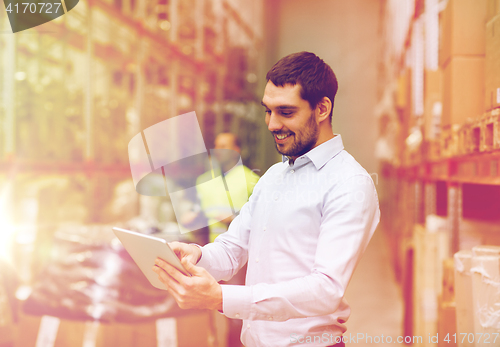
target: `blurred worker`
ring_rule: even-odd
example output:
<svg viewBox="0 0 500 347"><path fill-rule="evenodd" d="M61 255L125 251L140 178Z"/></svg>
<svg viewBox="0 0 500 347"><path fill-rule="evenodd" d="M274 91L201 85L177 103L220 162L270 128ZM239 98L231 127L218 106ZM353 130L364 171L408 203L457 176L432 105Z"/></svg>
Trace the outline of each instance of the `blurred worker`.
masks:
<svg viewBox="0 0 500 347"><path fill-rule="evenodd" d="M228 187L231 187L231 199L232 207L238 212L242 207L247 201L260 177L244 165L237 165L241 151L239 138L235 134L229 133L220 133L215 140L215 158L220 167L214 167L214 171L215 176L223 175ZM196 187L202 210L208 219L210 231L210 242L213 242L217 236L227 231L228 226L234 217L234 213L229 217L222 219L225 214L227 207L227 196L222 196L216 192L210 191L211 186L202 185L201 182L205 182L212 179L212 172L208 171L198 178ZM244 176L240 175L243 171Z"/></svg>
<svg viewBox="0 0 500 347"><path fill-rule="evenodd" d="M379 222L380 214L375 186L370 176L343 148L341 136L333 134L331 123L334 100L337 90L337 80L331 68L313 53L303 52L283 57L267 74L267 83L262 101L266 113L265 120L269 130L273 134L277 150L284 156L282 162L273 165L259 180L249 201L230 225L228 232L218 237L215 242L202 247L176 242L170 244L192 276L186 276L162 260L156 259L155 270L181 308L217 309L229 317L243 320L242 341L245 346L296 346L301 343L310 346L344 346L342 339L350 309L344 295L352 274ZM246 286L220 285L217 280L230 278L248 261Z"/></svg>
<svg viewBox="0 0 500 347"><path fill-rule="evenodd" d="M228 187L231 187L231 200L234 210L239 211L246 202L259 178L260 177L247 167L242 164L240 168L235 166L240 158L241 146L239 138L234 133L220 133L215 140L215 145L214 158L220 167L214 167L214 175L217 176L224 173L224 178ZM212 179L212 172L210 171L202 175L197 181L197 191L201 204L201 208L208 219L210 234L210 242L213 242L217 236L227 231L228 226L234 218L234 213L229 217L222 219L221 215L224 213L227 207L227 197L221 195L216 192L210 191L209 187L199 184ZM240 346L240 336L242 325L242 321L238 319L229 319L227 342L227 346L234 347ZM235 285L242 285L245 283L246 269L245 265L235 276L225 283ZM241 169L245 175L241 177Z"/></svg>

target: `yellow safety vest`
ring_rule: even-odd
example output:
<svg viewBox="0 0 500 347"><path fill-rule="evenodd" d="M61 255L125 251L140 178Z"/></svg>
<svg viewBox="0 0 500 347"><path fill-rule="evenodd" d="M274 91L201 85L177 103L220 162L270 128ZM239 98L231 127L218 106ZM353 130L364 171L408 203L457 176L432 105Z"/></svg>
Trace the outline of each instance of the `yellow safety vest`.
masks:
<svg viewBox="0 0 500 347"><path fill-rule="evenodd" d="M244 165L239 165L227 172L224 178L229 195L227 191L221 192L221 190L214 191L214 186L201 184L202 182L206 182L212 179L212 172L209 171L198 177L196 187L202 210L208 220L210 232L210 242L214 241L216 237L227 230L227 226L219 221L220 215L225 215L232 214L232 212L241 210L242 206L248 201L248 197L252 194L253 189L259 178L260 177ZM220 172L213 174L217 177L220 176ZM230 198L231 205L228 205L228 195ZM244 176L241 174L243 169ZM245 182L243 179L245 176Z"/></svg>

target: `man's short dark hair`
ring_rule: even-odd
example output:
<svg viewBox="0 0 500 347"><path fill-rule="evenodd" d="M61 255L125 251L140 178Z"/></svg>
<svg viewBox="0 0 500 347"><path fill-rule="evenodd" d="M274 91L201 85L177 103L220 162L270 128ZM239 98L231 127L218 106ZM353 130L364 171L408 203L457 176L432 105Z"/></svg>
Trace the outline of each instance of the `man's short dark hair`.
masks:
<svg viewBox="0 0 500 347"><path fill-rule="evenodd" d="M238 135L234 133L228 132L224 132L220 133L216 136L224 135L228 135L232 136L233 140L233 144L236 146L241 149L241 141Z"/></svg>
<svg viewBox="0 0 500 347"><path fill-rule="evenodd" d="M332 104L332 110L329 116L331 122L335 95L338 89L338 85L336 77L330 66L313 53L303 51L303 52L294 53L286 56L279 60L268 72L266 76L267 81L271 81L274 85L282 87L287 84L294 85L299 84L301 87L301 98L309 102L311 108L314 109L325 96L331 100Z"/></svg>

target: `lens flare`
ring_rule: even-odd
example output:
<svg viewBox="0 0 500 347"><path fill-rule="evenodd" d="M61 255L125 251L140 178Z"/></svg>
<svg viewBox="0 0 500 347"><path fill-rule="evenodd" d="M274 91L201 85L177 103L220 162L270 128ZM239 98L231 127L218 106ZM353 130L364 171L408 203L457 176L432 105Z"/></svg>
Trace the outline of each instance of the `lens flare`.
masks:
<svg viewBox="0 0 500 347"><path fill-rule="evenodd" d="M12 183L7 183L0 192L0 259L10 262L11 258L11 244L12 238L15 230L11 219L10 206L8 203L8 198L10 194L12 187Z"/></svg>

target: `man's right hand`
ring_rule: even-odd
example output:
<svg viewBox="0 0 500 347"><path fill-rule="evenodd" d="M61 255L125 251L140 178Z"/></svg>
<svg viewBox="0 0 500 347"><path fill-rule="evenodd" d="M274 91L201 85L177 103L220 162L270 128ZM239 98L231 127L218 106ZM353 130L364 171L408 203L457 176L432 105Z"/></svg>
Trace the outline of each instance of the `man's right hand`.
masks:
<svg viewBox="0 0 500 347"><path fill-rule="evenodd" d="M174 242L168 243L170 247L181 261L185 258L193 264L196 265L200 259L202 254L200 247L192 244L188 244L175 241Z"/></svg>

